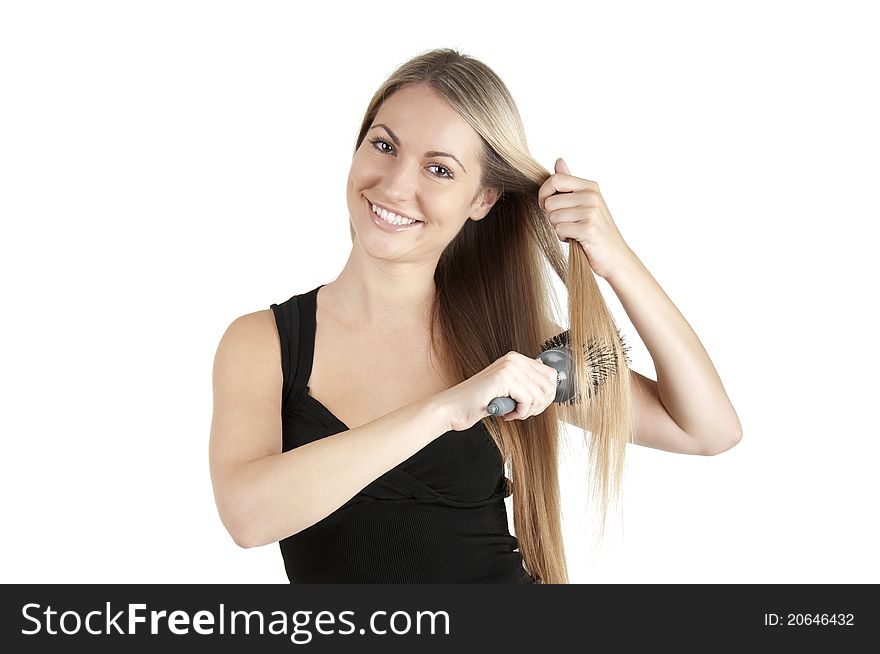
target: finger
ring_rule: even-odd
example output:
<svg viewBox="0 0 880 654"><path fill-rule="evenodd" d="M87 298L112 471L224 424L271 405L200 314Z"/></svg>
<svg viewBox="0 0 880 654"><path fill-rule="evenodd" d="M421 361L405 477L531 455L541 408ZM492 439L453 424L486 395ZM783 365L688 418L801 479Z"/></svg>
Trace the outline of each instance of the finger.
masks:
<svg viewBox="0 0 880 654"><path fill-rule="evenodd" d="M556 380L557 370L551 366L546 364L538 358L533 360L534 366L532 369L537 373L539 379L545 382L549 381L555 384Z"/></svg>
<svg viewBox="0 0 880 654"><path fill-rule="evenodd" d="M587 221L576 221L574 222L561 222L553 226L557 237L563 243L570 239L580 242L585 236L585 230L589 228Z"/></svg>
<svg viewBox="0 0 880 654"><path fill-rule="evenodd" d="M523 419L528 416L533 404L532 395L527 388L525 384L518 384L516 388L511 390L511 397L517 402L515 409L508 414L504 419L507 421L518 419Z"/></svg>
<svg viewBox="0 0 880 654"><path fill-rule="evenodd" d="M537 413L543 411L555 398L557 386L557 371L553 368L539 362L540 368L531 373L530 376L537 388L533 403L537 407L542 407Z"/></svg>
<svg viewBox="0 0 880 654"><path fill-rule="evenodd" d="M506 415L504 419L506 421L510 421L520 419L525 419L529 414L533 404L530 402L518 402L515 410Z"/></svg>
<svg viewBox="0 0 880 654"><path fill-rule="evenodd" d="M545 370L542 372L547 375L547 377L549 384L550 389L553 395L555 396L558 385L559 378L558 371L554 368L550 366L544 365Z"/></svg>
<svg viewBox="0 0 880 654"><path fill-rule="evenodd" d="M561 157L556 160L555 167L556 172L560 172L565 174L570 175L571 173L567 165Z"/></svg>
<svg viewBox="0 0 880 654"><path fill-rule="evenodd" d="M552 372L547 374L546 382L546 386L542 386L545 390L544 402L543 403L545 408L554 402L558 388L558 380L557 371L551 368Z"/></svg>
<svg viewBox="0 0 880 654"><path fill-rule="evenodd" d="M543 208L549 214L557 210L575 207L599 207L599 195L588 189L583 189L576 192L555 194L548 197L544 202Z"/></svg>
<svg viewBox="0 0 880 654"><path fill-rule="evenodd" d="M535 405L535 403L532 395L530 393L527 401L522 402L518 408L519 410L517 415L518 419L525 419L530 416Z"/></svg>
<svg viewBox="0 0 880 654"><path fill-rule="evenodd" d="M598 192L599 189L598 184L592 181L561 173L554 173L543 183L539 189L538 196L538 203L541 208L545 208L544 202L549 197L558 192L563 193L584 190L592 190Z"/></svg>
<svg viewBox="0 0 880 654"><path fill-rule="evenodd" d="M548 213L548 221L553 225L557 225L566 222L577 222L587 220L595 215L596 209L591 207L579 206L557 209Z"/></svg>

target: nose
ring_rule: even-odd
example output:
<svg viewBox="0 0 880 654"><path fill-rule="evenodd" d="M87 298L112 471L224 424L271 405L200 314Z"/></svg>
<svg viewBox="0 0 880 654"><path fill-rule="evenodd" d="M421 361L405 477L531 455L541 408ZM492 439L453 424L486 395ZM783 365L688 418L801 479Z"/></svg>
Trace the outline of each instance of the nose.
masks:
<svg viewBox="0 0 880 654"><path fill-rule="evenodd" d="M388 201L402 204L416 195L420 181L420 172L419 163L412 163L398 156L384 170L382 176L383 183L381 193Z"/></svg>

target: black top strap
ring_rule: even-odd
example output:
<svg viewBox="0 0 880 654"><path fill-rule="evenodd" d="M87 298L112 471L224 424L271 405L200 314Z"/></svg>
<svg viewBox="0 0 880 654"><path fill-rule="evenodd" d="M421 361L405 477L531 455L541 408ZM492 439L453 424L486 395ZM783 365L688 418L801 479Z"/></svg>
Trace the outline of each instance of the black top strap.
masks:
<svg viewBox="0 0 880 654"><path fill-rule="evenodd" d="M282 398L282 412L286 411L290 402L295 401L299 394L306 386L311 374L314 349L316 324L316 295L322 285L309 292L293 296L281 304L271 304L279 335L281 351L281 361L283 377Z"/></svg>
<svg viewBox="0 0 880 654"><path fill-rule="evenodd" d="M283 375L282 400L282 412L288 404L291 393L296 372L299 351L298 342L299 308L296 295L281 304L271 303L270 307L273 311L279 336L281 353L281 364Z"/></svg>
<svg viewBox="0 0 880 654"><path fill-rule="evenodd" d="M312 371L315 344L316 324L316 296L322 285L310 291L297 296L299 309L298 344L298 351L297 366L292 387L292 396L296 397L306 387Z"/></svg>

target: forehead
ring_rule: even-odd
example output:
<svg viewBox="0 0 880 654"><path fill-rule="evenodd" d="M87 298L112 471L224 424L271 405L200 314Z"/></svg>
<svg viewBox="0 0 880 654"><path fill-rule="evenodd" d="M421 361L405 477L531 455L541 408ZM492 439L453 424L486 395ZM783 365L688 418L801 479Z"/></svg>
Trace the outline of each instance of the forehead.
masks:
<svg viewBox="0 0 880 654"><path fill-rule="evenodd" d="M425 85L417 85L403 88L386 99L381 106L372 124L382 123L388 125L401 140L403 145L421 150L438 150L450 152L461 158L464 164L474 160L479 144L479 136L449 104L434 91Z"/></svg>

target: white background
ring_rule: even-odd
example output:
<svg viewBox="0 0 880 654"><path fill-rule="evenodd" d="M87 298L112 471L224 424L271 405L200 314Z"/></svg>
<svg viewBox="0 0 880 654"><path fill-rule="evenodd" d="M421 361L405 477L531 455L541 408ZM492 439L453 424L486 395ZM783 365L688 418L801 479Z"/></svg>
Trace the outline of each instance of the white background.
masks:
<svg viewBox="0 0 880 654"><path fill-rule="evenodd" d="M574 175L596 181L623 236L694 328L715 364L745 429L741 444L718 457L687 456L629 446L622 520L614 521L603 549L592 553L586 507L586 457L573 429L563 462L565 534L572 583L624 582L879 582L877 516L878 481L876 263L879 161L876 24L864 3L751 2L711 3L466 2L414 3L379 1L366 3L214 2L11 2L0 5L0 211L2 218L2 442L0 579L5 582L287 582L277 544L245 550L235 546L216 514L208 470L212 361L218 341L231 320L335 279L350 251L345 186L356 132L371 94L397 65L428 48L450 46L483 60L503 78L518 104L533 155L549 169L563 155ZM654 378L652 361L607 283L599 282L632 347L633 368Z"/></svg>

